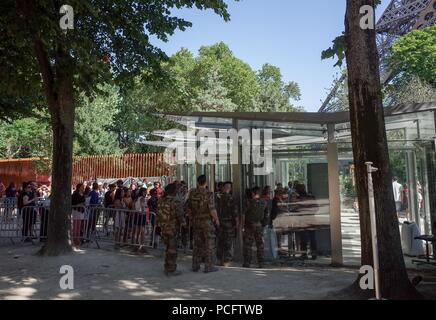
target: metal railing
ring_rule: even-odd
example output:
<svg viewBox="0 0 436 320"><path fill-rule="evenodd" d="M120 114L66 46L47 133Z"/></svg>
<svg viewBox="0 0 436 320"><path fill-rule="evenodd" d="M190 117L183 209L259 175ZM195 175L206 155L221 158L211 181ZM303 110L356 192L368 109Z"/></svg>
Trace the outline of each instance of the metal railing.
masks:
<svg viewBox="0 0 436 320"><path fill-rule="evenodd" d="M73 206L70 218L71 225L70 230L70 237L73 245L80 246L94 244L99 248L103 245L112 245L116 248L128 246L138 250L143 247L163 249L160 239L160 230L156 224L156 214L152 212L139 212L134 210L122 209L97 205L81 206ZM0 204L0 239L9 239L12 243L19 242L43 242L47 240L49 221L49 208L44 201L39 201L35 206L26 206L18 210L16 202L8 203L4 202ZM179 248L187 252L192 248L192 241L191 226L180 227L178 238Z"/></svg>

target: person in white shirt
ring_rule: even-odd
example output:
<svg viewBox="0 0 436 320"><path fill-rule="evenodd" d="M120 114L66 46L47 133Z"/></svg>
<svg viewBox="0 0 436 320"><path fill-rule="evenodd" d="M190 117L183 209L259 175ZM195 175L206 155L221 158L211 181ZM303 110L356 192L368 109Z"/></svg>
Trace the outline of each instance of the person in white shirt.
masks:
<svg viewBox="0 0 436 320"><path fill-rule="evenodd" d="M394 176L392 185L393 189L394 199L396 208L397 216L400 213L402 205L402 186L399 182L398 184L398 178Z"/></svg>
<svg viewBox="0 0 436 320"><path fill-rule="evenodd" d="M418 212L423 219L425 216L423 211L424 205L423 190L422 186L418 180L417 183L417 194L418 208Z"/></svg>
<svg viewBox="0 0 436 320"><path fill-rule="evenodd" d="M147 204L147 188L140 188L139 191L138 197L135 202L134 207L135 212L134 217L134 227L132 239L132 244L140 245L137 248L138 251L141 252L145 251L145 235L148 230L145 225L148 225L147 215L149 210Z"/></svg>

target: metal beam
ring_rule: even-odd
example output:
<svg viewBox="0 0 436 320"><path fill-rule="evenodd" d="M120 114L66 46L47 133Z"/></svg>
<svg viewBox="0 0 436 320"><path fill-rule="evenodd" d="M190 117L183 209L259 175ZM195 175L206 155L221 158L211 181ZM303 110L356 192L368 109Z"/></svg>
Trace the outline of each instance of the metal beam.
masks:
<svg viewBox="0 0 436 320"><path fill-rule="evenodd" d="M243 190L242 183L241 171L242 167L242 156L241 151L239 147L239 142L237 146L238 154L238 164L232 164L231 167L232 168L233 196L238 207L238 212L242 215L242 194ZM234 261L242 261L242 250L243 246L242 229L241 225L238 231L237 229L237 236L235 240L234 249ZM233 119L233 128L237 130L239 129L238 119Z"/></svg>
<svg viewBox="0 0 436 320"><path fill-rule="evenodd" d="M341 207L340 196L339 173L338 147L335 138L335 125L328 125L328 132L327 156L328 164L328 175L329 195L330 217L331 254L331 264L337 266L343 265L342 241L341 222Z"/></svg>

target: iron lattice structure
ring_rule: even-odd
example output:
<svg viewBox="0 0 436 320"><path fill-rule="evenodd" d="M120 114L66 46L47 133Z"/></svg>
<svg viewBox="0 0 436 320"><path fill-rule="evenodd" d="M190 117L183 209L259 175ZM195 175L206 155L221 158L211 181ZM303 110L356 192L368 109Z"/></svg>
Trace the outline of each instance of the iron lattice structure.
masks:
<svg viewBox="0 0 436 320"><path fill-rule="evenodd" d="M394 75L391 71L387 69L385 62L395 40L411 31L428 27L436 23L436 0L392 0L376 24L377 36L377 44L379 52L380 61L381 81L384 84L390 81ZM334 97L339 86L347 78L343 75L336 83L334 87L321 107L319 112L331 112L338 111L334 105L330 105L330 101Z"/></svg>

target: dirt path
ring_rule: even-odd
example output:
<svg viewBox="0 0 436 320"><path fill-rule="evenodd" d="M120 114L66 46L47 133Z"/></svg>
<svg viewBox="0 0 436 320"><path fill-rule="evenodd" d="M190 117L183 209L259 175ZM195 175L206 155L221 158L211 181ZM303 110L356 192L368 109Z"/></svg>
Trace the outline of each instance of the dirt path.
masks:
<svg viewBox="0 0 436 320"><path fill-rule="evenodd" d="M237 267L222 268L219 272L208 274L190 272L190 256L180 256L179 269L184 272L181 276L168 278L164 275L162 266L163 262L160 251L145 255L134 255L127 252L117 252L93 249L87 249L64 257L40 257L33 255L37 250L37 246L25 245L6 246L2 245L0 249L0 299L237 299L324 299L328 292L340 289L351 283L356 275L356 270L315 267L248 269ZM60 290L59 283L61 276L59 270L62 265L71 265L74 269L74 290Z"/></svg>

